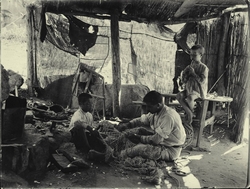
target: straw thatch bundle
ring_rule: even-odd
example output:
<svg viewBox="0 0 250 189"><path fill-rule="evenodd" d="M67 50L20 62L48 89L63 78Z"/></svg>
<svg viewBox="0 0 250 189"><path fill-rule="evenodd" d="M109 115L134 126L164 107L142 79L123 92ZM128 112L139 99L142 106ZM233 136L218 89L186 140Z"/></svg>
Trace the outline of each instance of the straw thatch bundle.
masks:
<svg viewBox="0 0 250 189"><path fill-rule="evenodd" d="M247 90L249 78L248 59L248 53L249 49L248 44L249 35L248 33L247 14L243 13L235 13L231 15L231 22L229 26L229 37L227 42L228 50L226 55L227 59L227 63L229 64L228 75L228 83L227 94L232 97L234 100L231 107L233 115L236 120L235 135L235 142L239 142L242 140L243 130L248 110L247 112L248 95Z"/></svg>

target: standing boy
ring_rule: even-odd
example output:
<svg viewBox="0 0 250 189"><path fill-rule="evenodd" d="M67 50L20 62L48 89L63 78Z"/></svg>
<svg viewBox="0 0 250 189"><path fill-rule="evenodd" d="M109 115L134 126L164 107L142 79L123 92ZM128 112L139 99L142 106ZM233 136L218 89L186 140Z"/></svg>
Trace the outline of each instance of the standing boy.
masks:
<svg viewBox="0 0 250 189"><path fill-rule="evenodd" d="M192 123L193 113L194 104L195 99L199 98L203 98L205 97L207 93L208 81L208 73L209 69L208 68L205 64L201 62L201 59L204 53L204 48L200 45L195 45L191 48L190 55L191 61L192 61L190 65L189 65L184 69L182 73L181 80L184 85L185 90L178 93L177 95L177 99L184 109L187 115L189 125L190 124Z"/></svg>

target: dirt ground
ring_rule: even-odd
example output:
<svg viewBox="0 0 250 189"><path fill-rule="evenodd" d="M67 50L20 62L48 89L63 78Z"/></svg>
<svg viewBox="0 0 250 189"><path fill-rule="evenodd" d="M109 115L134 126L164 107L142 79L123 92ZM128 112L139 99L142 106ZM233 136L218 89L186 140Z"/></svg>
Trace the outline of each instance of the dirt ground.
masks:
<svg viewBox="0 0 250 189"><path fill-rule="evenodd" d="M180 187L191 188L215 187L218 188L242 188L246 187L248 143L246 140L242 144L238 145L230 141L230 133L225 125L218 125L214 127L214 133L210 135L208 132L208 128L205 128L200 146L204 151L183 150L182 156L190 160L189 164L182 169L189 174L183 177L172 173L171 172L161 187L162 188ZM141 175L136 172L124 170L118 167L97 163L92 163L91 169L83 170L80 172L64 174L55 167L52 166L50 171L46 173L45 177L40 180L35 181L32 185L33 187L42 188L59 188L63 187L70 188L74 187L79 188L140 188L157 188L161 186L156 186L141 179ZM192 146L195 146L196 142L196 138L195 138Z"/></svg>
<svg viewBox="0 0 250 189"><path fill-rule="evenodd" d="M214 125L214 132L211 136L208 132L208 128L205 128L200 146L211 151L183 151L182 156L188 158L191 162L184 168L184 170L191 173L183 177L175 175L174 173L170 174L169 181L170 184L164 184L161 188L174 187L200 188L204 187L229 188L242 188L246 186L248 155L248 140L245 140L242 144L237 145L230 140L230 130L224 125ZM45 188L88 188L92 187L97 188L152 188L159 187L146 182L142 180L140 175L135 172L125 171L118 168L107 165L103 165L94 163L90 169L79 172L65 174L60 171L56 167L52 167L51 170L46 173L45 177L31 182L32 184L26 187ZM1 61L5 68L10 69L19 73L26 79L26 53L20 53L18 50L13 53L13 45L18 49L26 49L26 45L22 44L12 44L2 39ZM194 140L193 144L195 147L196 140ZM23 189L26 186L22 186Z"/></svg>
<svg viewBox="0 0 250 189"><path fill-rule="evenodd" d="M22 188L30 187L35 188L244 188L246 185L248 156L248 143L246 138L242 144L237 145L230 140L230 131L226 125L215 125L213 134L209 134L209 128L205 128L201 141L200 146L203 151L195 151L195 149L183 150L181 157L189 160L189 163L181 170L186 172L188 176L179 176L172 172L169 172L161 185L156 185L147 182L142 179L143 176L136 172L125 170L113 163L108 164L91 162L91 167L74 173L62 173L55 165L51 164L46 173L42 176L27 175L27 182L18 182L23 184L18 185L14 182L8 185L10 187L19 186ZM191 146L194 147L196 143L196 137ZM194 127L195 131L195 136L197 136L197 127ZM169 166L166 167L168 170Z"/></svg>

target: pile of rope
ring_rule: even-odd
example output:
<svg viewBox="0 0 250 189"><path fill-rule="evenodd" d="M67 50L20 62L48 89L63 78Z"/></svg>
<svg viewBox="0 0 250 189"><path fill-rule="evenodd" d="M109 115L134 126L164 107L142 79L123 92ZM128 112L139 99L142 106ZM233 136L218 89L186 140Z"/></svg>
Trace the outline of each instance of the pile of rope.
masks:
<svg viewBox="0 0 250 189"><path fill-rule="evenodd" d="M121 132L116 129L113 124L108 121L101 121L103 122L99 123L98 130L102 137L106 143L113 151L116 157L115 161L110 162L109 165L115 168L119 168L123 170L134 171L138 172L141 176L141 179L145 181L153 184L158 185L162 184L164 179L166 179L166 174L162 171L164 170L166 165L162 167L163 166L159 166L159 163L153 160L147 159L145 159L139 156L137 156L133 158L127 157L125 159L121 159L120 160L119 155L121 151L134 146L136 145L125 137L131 133L141 134L144 133L151 134L143 128L139 127L138 128L130 129L127 131Z"/></svg>
<svg viewBox="0 0 250 189"><path fill-rule="evenodd" d="M114 150L114 154L118 154L123 150L134 146L136 145L126 138L126 132L121 132L114 128L114 124L113 124L108 121L102 121L99 125L99 126L98 130L105 142Z"/></svg>

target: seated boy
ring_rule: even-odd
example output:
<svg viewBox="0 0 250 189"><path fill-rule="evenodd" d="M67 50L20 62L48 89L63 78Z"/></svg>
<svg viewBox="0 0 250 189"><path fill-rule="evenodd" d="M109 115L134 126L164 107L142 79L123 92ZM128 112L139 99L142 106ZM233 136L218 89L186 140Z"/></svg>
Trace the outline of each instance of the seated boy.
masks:
<svg viewBox="0 0 250 189"><path fill-rule="evenodd" d="M90 112L92 108L91 95L87 93L81 93L78 97L79 108L74 114L71 119L70 126L69 124L69 129L71 133L71 140L75 145L76 149L86 154L88 154L89 159L96 159L105 161L105 154L108 147L107 146L100 136L98 131L93 127L93 117L91 113Z"/></svg>
<svg viewBox="0 0 250 189"><path fill-rule="evenodd" d="M204 48L200 45L195 45L191 48L190 55L191 61L192 61L190 65L189 65L184 69L182 73L181 80L184 85L184 91L179 92L177 95L177 99L182 106L186 113L187 115L189 125L190 124L192 123L193 111L194 106L195 102L194 103L195 99L199 98L203 98L205 97L207 93L208 77L208 73L209 69L208 68L205 64L201 62L201 59L204 53Z"/></svg>

